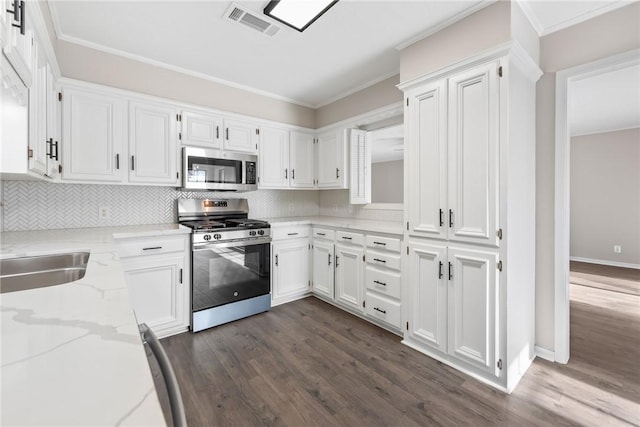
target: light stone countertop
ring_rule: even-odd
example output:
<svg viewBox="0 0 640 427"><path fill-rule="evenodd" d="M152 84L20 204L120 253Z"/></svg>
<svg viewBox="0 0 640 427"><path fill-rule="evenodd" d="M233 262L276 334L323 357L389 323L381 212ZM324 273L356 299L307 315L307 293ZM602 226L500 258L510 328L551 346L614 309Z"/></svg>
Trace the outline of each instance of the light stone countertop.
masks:
<svg viewBox="0 0 640 427"><path fill-rule="evenodd" d="M366 232L372 232L392 234L402 236L403 232L403 225L401 222L387 221L365 220L352 218L348 218L325 216L312 216L310 217L291 217L269 218L262 218L270 223L272 227L290 226L297 225L309 225L330 227L348 229Z"/></svg>
<svg viewBox="0 0 640 427"><path fill-rule="evenodd" d="M144 348L140 336L120 262L113 244L113 235L120 237L136 237L191 232L187 228L172 224L99 228L14 232L0 232L0 258L77 251L91 251L84 279L62 285L2 294L0 298L2 317L0 341L1 425L130 426L166 426L159 403Z"/></svg>

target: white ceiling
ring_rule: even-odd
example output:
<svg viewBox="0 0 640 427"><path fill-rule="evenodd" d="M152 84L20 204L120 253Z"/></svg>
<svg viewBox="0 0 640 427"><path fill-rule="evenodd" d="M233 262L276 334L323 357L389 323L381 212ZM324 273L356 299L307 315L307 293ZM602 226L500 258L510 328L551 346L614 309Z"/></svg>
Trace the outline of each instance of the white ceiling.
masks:
<svg viewBox="0 0 640 427"><path fill-rule="evenodd" d="M576 81L570 85L570 110L569 114L570 132L572 136L589 134L624 129L640 127L640 64Z"/></svg>
<svg viewBox="0 0 640 427"><path fill-rule="evenodd" d="M399 73L400 46L428 35L492 3L495 0L421 0L399 1L385 0L342 0L302 33L272 21L282 27L273 38L222 18L232 1L178 1L174 0L106 1L48 0L58 38L67 41L161 66L314 108L319 107ZM629 0L557 1L521 0L525 12L541 34L556 30L626 4ZM269 0L234 2L269 20L261 11Z"/></svg>

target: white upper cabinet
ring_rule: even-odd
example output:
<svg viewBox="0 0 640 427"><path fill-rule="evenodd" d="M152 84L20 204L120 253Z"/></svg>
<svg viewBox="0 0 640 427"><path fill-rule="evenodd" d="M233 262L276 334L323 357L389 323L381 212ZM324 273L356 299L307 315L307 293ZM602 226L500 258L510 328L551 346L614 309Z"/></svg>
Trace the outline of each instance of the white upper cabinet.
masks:
<svg viewBox="0 0 640 427"><path fill-rule="evenodd" d="M257 144L258 142L258 129L255 123L247 121L234 119L224 119L224 135L223 148L226 150L251 153L252 154L256 154L258 150Z"/></svg>
<svg viewBox="0 0 640 427"><path fill-rule="evenodd" d="M405 164L407 168L408 190L407 216L409 224L409 234L415 236L446 239L448 226L445 222L445 212L447 208L447 168L447 146L446 85L444 81L439 81L422 87L409 95L410 101L406 121L408 125L408 140L417 142L410 144L406 144Z"/></svg>
<svg viewBox="0 0 640 427"><path fill-rule="evenodd" d="M49 149L49 153L47 161L48 176L55 176L59 175L61 131L61 122L62 118L61 111L61 105L59 97L59 89L50 64L46 65L46 113L47 117L46 124L46 132Z"/></svg>
<svg viewBox="0 0 640 427"><path fill-rule="evenodd" d="M97 91L72 88L66 88L63 94L63 127L62 176L63 180L113 182L121 182L125 179L127 168L127 100L121 97Z"/></svg>
<svg viewBox="0 0 640 427"><path fill-rule="evenodd" d="M290 171L289 168L289 132L285 129L263 126L260 129L259 158L258 156L259 165L258 180L260 188L288 188Z"/></svg>
<svg viewBox="0 0 640 427"><path fill-rule="evenodd" d="M499 142L499 99L497 63L490 63L454 76L449 80L449 159L448 164L449 186L448 202L449 208L449 240L498 246L498 190Z"/></svg>
<svg viewBox="0 0 640 427"><path fill-rule="evenodd" d="M407 110L408 138L416 143L408 144L406 158L408 182L407 190L408 200L407 219L411 236L441 239L494 246L498 246L497 232L499 227L498 221L499 121L497 62L492 62L455 75L447 80L436 81L407 92L409 106Z"/></svg>
<svg viewBox="0 0 640 427"><path fill-rule="evenodd" d="M176 126L178 110L173 106L168 104L154 103L131 102L129 106L129 156L128 161L129 165L129 182L137 182L179 185L177 166L177 133Z"/></svg>
<svg viewBox="0 0 640 427"><path fill-rule="evenodd" d="M33 55L32 49L34 36L29 14L26 10L31 7L38 7L36 3L4 0L4 4L0 4L5 12L4 18L6 31L6 42L3 49L4 53L24 82L30 88L32 79ZM25 28L22 35L21 27Z"/></svg>
<svg viewBox="0 0 640 427"><path fill-rule="evenodd" d="M181 114L182 134L182 144L202 147L207 148L214 148L218 149L222 148L222 136L223 120L220 116L187 110L183 110Z"/></svg>
<svg viewBox="0 0 640 427"><path fill-rule="evenodd" d="M47 126L48 122L47 111L47 61L36 43L32 48L33 55L32 80L29 92L29 102L30 106L29 111L29 170L38 174L49 176L48 162L52 149L52 145L47 134Z"/></svg>
<svg viewBox="0 0 640 427"><path fill-rule="evenodd" d="M334 189L347 188L347 163L346 146L342 129L322 134L318 137L317 148L317 188L332 188Z"/></svg>
<svg viewBox="0 0 640 427"><path fill-rule="evenodd" d="M350 161L350 204L366 204L371 203L371 141L366 131L355 129L349 129Z"/></svg>
<svg viewBox="0 0 640 427"><path fill-rule="evenodd" d="M294 188L314 188L314 139L312 134L294 131L291 132L290 153L290 186Z"/></svg>

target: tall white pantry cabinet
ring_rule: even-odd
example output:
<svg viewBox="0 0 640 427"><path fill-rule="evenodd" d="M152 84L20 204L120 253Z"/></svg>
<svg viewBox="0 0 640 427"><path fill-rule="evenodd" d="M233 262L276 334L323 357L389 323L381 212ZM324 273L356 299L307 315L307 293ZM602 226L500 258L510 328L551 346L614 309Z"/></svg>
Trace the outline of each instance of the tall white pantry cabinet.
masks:
<svg viewBox="0 0 640 427"><path fill-rule="evenodd" d="M403 288L405 344L506 392L512 391L534 358L535 315L535 85L541 74L536 64L515 41L487 53L439 71L399 85L405 96L405 201L405 234L407 265Z"/></svg>

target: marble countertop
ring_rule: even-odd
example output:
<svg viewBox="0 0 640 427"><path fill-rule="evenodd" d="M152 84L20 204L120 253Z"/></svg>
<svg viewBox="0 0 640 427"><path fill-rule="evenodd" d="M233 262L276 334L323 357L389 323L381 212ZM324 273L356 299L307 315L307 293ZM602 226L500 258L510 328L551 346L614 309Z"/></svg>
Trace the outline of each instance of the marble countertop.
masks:
<svg viewBox="0 0 640 427"><path fill-rule="evenodd" d="M74 251L90 251L86 274L81 280L50 287L0 294L1 326L0 374L2 391L0 425L129 426L157 426L165 424L119 260L113 245L113 236L130 237L178 233L189 233L189 229L173 224L0 233L0 257L4 258Z"/></svg>
<svg viewBox="0 0 640 427"><path fill-rule="evenodd" d="M269 218L262 218L270 223L272 227L299 225L311 225L332 227L356 230L367 232L372 232L385 233L399 235L403 235L403 226L401 222L387 221L362 220L360 219L325 216L313 216L311 217L291 217Z"/></svg>

